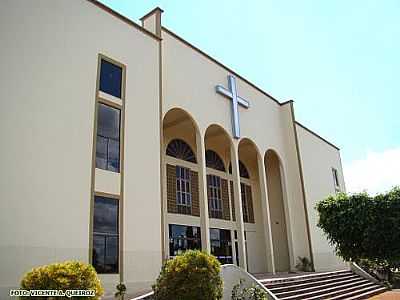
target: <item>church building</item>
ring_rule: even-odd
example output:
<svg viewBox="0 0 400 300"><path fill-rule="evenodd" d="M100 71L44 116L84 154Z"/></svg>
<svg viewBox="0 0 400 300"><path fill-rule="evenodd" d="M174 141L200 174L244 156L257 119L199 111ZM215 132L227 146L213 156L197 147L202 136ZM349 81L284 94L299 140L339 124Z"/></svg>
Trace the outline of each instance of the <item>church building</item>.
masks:
<svg viewBox="0 0 400 300"><path fill-rule="evenodd" d="M339 148L295 120L294 101L280 101L161 24L163 10L156 8L141 18L141 24L137 24L95 0L60 0L44 1L5 0L0 3L1 77L1 135L3 143L1 159L0 250L0 299L6 297L10 288L17 288L24 273L37 266L68 260L79 260L94 265L108 294L113 293L118 282L124 282L130 293L148 289L157 277L163 262L189 249L201 249L215 255L222 264L235 264L253 274L295 271L300 258L308 258L316 271L338 270L344 266L317 225L318 219L315 204L326 196L345 190Z"/></svg>

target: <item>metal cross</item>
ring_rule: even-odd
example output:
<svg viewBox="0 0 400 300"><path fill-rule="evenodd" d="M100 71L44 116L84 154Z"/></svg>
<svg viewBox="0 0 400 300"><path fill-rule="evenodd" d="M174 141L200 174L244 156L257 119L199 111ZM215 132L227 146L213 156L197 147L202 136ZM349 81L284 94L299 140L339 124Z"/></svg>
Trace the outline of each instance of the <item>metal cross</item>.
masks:
<svg viewBox="0 0 400 300"><path fill-rule="evenodd" d="M245 108L249 108L249 102L246 100L242 98L237 95L237 90L235 77L231 75L228 75L228 78L229 90L228 90L221 85L217 85L216 88L216 92L232 100L232 116L231 114L232 120L232 129L234 138L239 139L240 137L240 128L239 117L238 104Z"/></svg>

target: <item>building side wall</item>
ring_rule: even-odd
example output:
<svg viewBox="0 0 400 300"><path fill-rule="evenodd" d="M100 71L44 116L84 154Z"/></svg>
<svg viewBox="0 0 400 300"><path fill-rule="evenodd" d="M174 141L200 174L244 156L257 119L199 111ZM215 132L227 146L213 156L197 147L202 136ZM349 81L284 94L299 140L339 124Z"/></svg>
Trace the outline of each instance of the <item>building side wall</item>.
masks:
<svg viewBox="0 0 400 300"><path fill-rule="evenodd" d="M6 0L0 3L0 31L2 66L0 70L0 133L2 144L0 186L0 298L4 298L10 287L18 287L22 275L31 268L40 265L72 259L89 262L90 212L92 154L95 112L95 95L98 57L100 53L126 65L126 85L124 169L123 226L120 231L123 241L123 262L124 280L130 288L149 288L161 267L161 253L159 169L159 85L158 42L88 1L43 1ZM113 176L102 176L98 170L95 190L112 193L119 193L118 179ZM114 290L120 276L101 276L108 293Z"/></svg>
<svg viewBox="0 0 400 300"><path fill-rule="evenodd" d="M318 214L315 208L316 203L321 200L330 195L335 194L335 187L332 172L332 168L337 169L341 191L344 191L344 181L339 150L338 150L300 126L296 125L299 143L303 171L308 213L310 225L310 229L314 260L315 267L316 271L323 271L327 270L340 269L345 266L344 262L334 254L334 250L329 244L323 231L317 227L318 219Z"/></svg>

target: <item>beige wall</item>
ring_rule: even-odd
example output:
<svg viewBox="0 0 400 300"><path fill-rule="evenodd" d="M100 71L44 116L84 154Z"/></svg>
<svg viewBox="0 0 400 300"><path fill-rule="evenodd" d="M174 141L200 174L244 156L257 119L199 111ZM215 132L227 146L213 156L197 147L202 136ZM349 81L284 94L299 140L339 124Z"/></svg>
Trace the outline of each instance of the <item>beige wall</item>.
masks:
<svg viewBox="0 0 400 300"><path fill-rule="evenodd" d="M316 203L329 195L334 194L335 190L332 172L332 168L337 169L341 190L345 191L344 179L342 170L339 150L328 144L302 127L297 124L297 130L299 142L304 179L307 203L307 207L310 224L311 238L313 248L314 262L316 271L320 271L344 268L345 264L334 254L333 249L329 244L322 230L317 227L318 219L318 214L315 208Z"/></svg>
<svg viewBox="0 0 400 300"><path fill-rule="evenodd" d="M0 132L2 141L0 203L0 298L4 298L9 288L18 286L21 276L32 267L57 261L76 259L88 262L92 150L97 62L99 52L126 65L127 73L125 139L125 163L123 247L124 253L124 281L131 287L148 286L159 272L161 261L160 203L159 176L159 143L158 42L87 1L43 1L6 0L0 3L0 36L1 44L0 97L1 101ZM115 178L104 178L99 176L95 186L106 192L117 192ZM114 289L119 276L102 276L105 284Z"/></svg>

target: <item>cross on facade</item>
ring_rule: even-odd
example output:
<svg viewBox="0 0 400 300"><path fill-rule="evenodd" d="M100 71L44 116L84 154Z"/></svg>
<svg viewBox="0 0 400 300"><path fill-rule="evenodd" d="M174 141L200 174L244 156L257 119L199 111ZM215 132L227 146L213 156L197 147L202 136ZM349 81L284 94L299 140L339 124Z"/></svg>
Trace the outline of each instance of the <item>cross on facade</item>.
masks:
<svg viewBox="0 0 400 300"><path fill-rule="evenodd" d="M238 96L237 92L236 81L235 77L231 75L228 75L229 90L225 88L221 85L216 85L216 92L228 98L232 101L232 107L231 105L232 110L231 114L232 122L232 129L234 138L239 139L240 137L240 128L239 117L238 104L245 108L249 108L249 102L246 100Z"/></svg>

